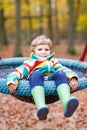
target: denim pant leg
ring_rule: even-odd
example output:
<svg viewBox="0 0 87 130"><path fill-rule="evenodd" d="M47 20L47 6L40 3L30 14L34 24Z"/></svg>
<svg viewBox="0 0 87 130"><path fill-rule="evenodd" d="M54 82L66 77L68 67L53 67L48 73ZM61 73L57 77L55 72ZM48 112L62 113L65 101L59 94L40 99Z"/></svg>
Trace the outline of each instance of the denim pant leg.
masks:
<svg viewBox="0 0 87 130"><path fill-rule="evenodd" d="M30 89L31 89L35 87L36 86L40 86L44 87L44 77L42 73L38 71L33 71L35 72L32 72L31 76L30 74L28 81L29 79Z"/></svg>
<svg viewBox="0 0 87 130"><path fill-rule="evenodd" d="M53 73L50 79L50 80L54 80L56 85L56 87L57 87L63 83L65 83L69 85L69 82L67 78L65 73L62 71L58 71L54 73Z"/></svg>

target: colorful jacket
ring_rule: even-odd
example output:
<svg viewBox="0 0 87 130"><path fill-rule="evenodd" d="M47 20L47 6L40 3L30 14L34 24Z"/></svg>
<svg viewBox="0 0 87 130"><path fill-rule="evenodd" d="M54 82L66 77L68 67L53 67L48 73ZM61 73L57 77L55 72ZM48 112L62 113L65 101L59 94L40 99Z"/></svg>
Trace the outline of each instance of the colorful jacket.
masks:
<svg viewBox="0 0 87 130"><path fill-rule="evenodd" d="M59 59L54 58L54 54L51 55L45 59L43 59L39 57L35 56L37 55L32 54L31 57L24 61L23 64L15 69L14 72L13 72L8 75L7 76L7 85L11 83L15 84L17 86L21 78L22 79L27 79L33 71L39 71L45 75L45 74L50 73L50 74L55 72L58 71L63 70L61 71L65 72L66 75L69 81L72 77L76 77L78 78L77 74L75 72L59 63L58 60ZM49 76L48 77L49 79Z"/></svg>

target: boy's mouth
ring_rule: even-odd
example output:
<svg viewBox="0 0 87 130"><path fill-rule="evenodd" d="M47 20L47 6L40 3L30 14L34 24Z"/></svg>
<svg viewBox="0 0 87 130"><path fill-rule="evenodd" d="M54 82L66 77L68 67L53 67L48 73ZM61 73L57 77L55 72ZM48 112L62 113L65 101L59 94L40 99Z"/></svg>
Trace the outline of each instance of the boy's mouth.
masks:
<svg viewBox="0 0 87 130"><path fill-rule="evenodd" d="M48 56L41 56L39 57L45 58Z"/></svg>

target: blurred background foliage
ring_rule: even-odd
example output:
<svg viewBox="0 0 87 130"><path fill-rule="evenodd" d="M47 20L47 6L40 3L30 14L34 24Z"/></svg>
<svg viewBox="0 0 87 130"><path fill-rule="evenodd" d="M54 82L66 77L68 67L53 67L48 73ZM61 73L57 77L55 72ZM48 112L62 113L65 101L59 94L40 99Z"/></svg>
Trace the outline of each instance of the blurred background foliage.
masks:
<svg viewBox="0 0 87 130"><path fill-rule="evenodd" d="M72 54L75 54L75 50L74 47L75 43L79 43L84 42L84 44L87 39L87 0L42 0L44 1L38 0L0 0L0 48L1 50L2 46L10 44L15 44L15 52L14 56L21 56L21 49L20 49L22 44L30 44L30 43L34 37L35 37L42 34L47 35L52 40L54 44L58 44L61 39L65 39L67 40L67 44L68 46L67 51Z"/></svg>

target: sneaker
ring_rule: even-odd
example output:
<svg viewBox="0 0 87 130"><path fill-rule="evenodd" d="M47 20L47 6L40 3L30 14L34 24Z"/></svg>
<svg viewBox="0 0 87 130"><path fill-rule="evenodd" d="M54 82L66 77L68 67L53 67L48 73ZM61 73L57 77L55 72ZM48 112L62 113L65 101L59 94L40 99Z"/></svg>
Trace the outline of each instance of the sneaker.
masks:
<svg viewBox="0 0 87 130"><path fill-rule="evenodd" d="M64 116L67 117L71 117L77 108L79 104L79 102L77 98L75 97L71 97L68 102L66 108L66 110L64 112Z"/></svg>
<svg viewBox="0 0 87 130"><path fill-rule="evenodd" d="M48 107L47 106L43 107L39 109L38 108L37 115L40 121L41 120L46 120L47 119L47 115L49 111Z"/></svg>

